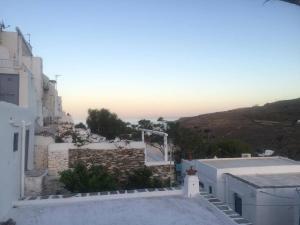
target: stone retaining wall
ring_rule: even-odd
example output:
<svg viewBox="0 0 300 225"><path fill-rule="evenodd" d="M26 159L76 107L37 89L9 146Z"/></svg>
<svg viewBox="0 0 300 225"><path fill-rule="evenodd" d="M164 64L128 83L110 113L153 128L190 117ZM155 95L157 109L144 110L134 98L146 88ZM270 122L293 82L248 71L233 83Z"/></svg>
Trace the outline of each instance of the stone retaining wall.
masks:
<svg viewBox="0 0 300 225"><path fill-rule="evenodd" d="M129 173L136 169L144 167L145 154L144 156L144 149L123 149L105 150L83 149L69 149L69 167L72 168L76 162L83 162L86 166L96 165L100 165L107 168L109 172L119 173L120 179L125 178L127 173Z"/></svg>
<svg viewBox="0 0 300 225"><path fill-rule="evenodd" d="M164 180L169 180L170 178L171 182L174 182L175 180L175 171L174 164L172 165L160 165L148 166L151 170L152 168L153 176Z"/></svg>
<svg viewBox="0 0 300 225"><path fill-rule="evenodd" d="M65 170L69 168L73 168L76 162L81 162L88 166L95 165L101 165L107 168L109 172L113 172L118 174L120 181L127 179L127 173L130 173L134 170L142 168L146 165L153 171L153 175L161 179L166 180L170 179L174 182L174 166L172 163L170 171L170 165L166 162L158 162L147 164L145 164L145 156L144 149L133 148L123 149L106 149L74 148L75 146L71 144L67 145L51 145L48 151L48 174L52 176L58 176L60 171Z"/></svg>
<svg viewBox="0 0 300 225"><path fill-rule="evenodd" d="M53 150L49 148L48 155L48 174L52 176L58 176L60 172L69 168L68 161L68 150L52 151Z"/></svg>

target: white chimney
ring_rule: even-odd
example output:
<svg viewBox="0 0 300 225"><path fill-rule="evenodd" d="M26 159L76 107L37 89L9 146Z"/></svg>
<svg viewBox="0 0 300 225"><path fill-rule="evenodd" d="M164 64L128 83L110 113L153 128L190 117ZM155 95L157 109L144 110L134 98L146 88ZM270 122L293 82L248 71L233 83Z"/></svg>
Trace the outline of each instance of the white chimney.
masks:
<svg viewBox="0 0 300 225"><path fill-rule="evenodd" d="M192 166L188 171L187 169L187 174L184 179L184 195L189 198L195 197L195 196L199 194L199 179L196 173L197 171L192 169Z"/></svg>

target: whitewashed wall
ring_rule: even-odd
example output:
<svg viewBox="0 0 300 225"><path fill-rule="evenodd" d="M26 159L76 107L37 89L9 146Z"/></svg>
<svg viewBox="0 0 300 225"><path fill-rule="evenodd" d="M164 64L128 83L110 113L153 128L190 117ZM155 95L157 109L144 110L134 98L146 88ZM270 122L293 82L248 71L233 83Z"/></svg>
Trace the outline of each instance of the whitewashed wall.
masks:
<svg viewBox="0 0 300 225"><path fill-rule="evenodd" d="M234 202L234 193L237 193L242 199L242 216L255 224L256 220L256 189L253 187L232 177L227 175L226 178L226 185L224 193L225 195L225 201L233 210L235 209Z"/></svg>
<svg viewBox="0 0 300 225"><path fill-rule="evenodd" d="M294 215L296 206L295 205L295 196L296 188L269 188L267 189L257 189L257 195L256 200L257 198L256 205L257 203L256 212L257 216L255 225L290 225L299 224L299 218L295 218Z"/></svg>
<svg viewBox="0 0 300 225"><path fill-rule="evenodd" d="M295 198L296 188L256 188L241 181L233 177L227 175L226 201L234 210L234 193L237 193L242 199L242 205L243 217L251 221L255 225L291 225L298 224L298 219L294 215L296 208L295 202L296 204Z"/></svg>
<svg viewBox="0 0 300 225"><path fill-rule="evenodd" d="M8 211L12 206L12 202L18 199L20 196L21 184L20 186L21 174L21 144L22 138L21 131L21 127L16 127L11 125L10 121L20 124L22 120L33 123L34 121L29 111L25 109L9 103L4 102L0 102L0 138L1 142L0 149L0 177L1 181L0 190L0 220ZM29 156L28 166L31 170L33 166L33 156L34 132L33 124L27 128L30 130L29 151ZM19 133L18 151L13 152L13 136L15 132Z"/></svg>

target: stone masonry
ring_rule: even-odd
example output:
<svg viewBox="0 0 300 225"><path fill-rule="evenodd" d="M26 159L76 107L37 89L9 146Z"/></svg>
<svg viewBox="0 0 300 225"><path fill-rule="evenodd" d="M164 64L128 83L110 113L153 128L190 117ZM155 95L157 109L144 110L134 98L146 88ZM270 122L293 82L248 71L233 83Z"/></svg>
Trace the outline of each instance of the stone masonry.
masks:
<svg viewBox="0 0 300 225"><path fill-rule="evenodd" d="M153 171L153 176L165 180L169 180L174 181L174 165L170 165L165 162L151 164L145 163L145 157L144 148L104 148L106 149L89 148L87 145L87 148L77 148L73 145L64 143L65 144L52 144L48 151L48 174L51 176L58 176L61 171L71 168L73 168L76 162L81 162L88 166L95 165L100 165L107 168L109 172L112 172L118 175L120 181L126 179L128 173L132 173L132 171L137 169L142 168L146 165Z"/></svg>
<svg viewBox="0 0 300 225"><path fill-rule="evenodd" d="M144 149L119 149L109 150L75 149L69 149L69 167L72 168L76 162L81 162L88 166L95 165L100 165L108 169L109 172L114 172L118 174L121 179L126 177L126 173L129 173L136 169L144 167L145 154L144 156Z"/></svg>
<svg viewBox="0 0 300 225"><path fill-rule="evenodd" d="M163 180L169 180L170 178L171 182L174 182L175 180L175 176L174 178L175 172L174 164L172 165L162 165L148 166L152 171L153 172L153 176L159 178Z"/></svg>
<svg viewBox="0 0 300 225"><path fill-rule="evenodd" d="M52 151L49 148L48 157L48 174L51 176L58 176L60 172L69 168L68 161L68 150Z"/></svg>
<svg viewBox="0 0 300 225"><path fill-rule="evenodd" d="M48 145L52 143L54 143L54 139L52 137L48 136L35 136L35 142L34 149L35 147L34 154L34 169L39 170L44 170L48 168Z"/></svg>

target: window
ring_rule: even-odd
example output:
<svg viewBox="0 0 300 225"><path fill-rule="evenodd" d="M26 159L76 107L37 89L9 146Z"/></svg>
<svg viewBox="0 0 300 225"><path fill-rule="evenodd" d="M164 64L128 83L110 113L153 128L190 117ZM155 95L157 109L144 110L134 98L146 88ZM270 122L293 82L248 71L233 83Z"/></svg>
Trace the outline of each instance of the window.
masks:
<svg viewBox="0 0 300 225"><path fill-rule="evenodd" d="M19 103L19 75L15 74L6 74L0 73L0 101L3 101L11 103L18 105Z"/></svg>
<svg viewBox="0 0 300 225"><path fill-rule="evenodd" d="M18 142L19 137L19 133L14 133L13 140L13 150L14 152L18 151L18 146L19 140Z"/></svg>
<svg viewBox="0 0 300 225"><path fill-rule="evenodd" d="M209 193L212 194L212 186L209 186Z"/></svg>

